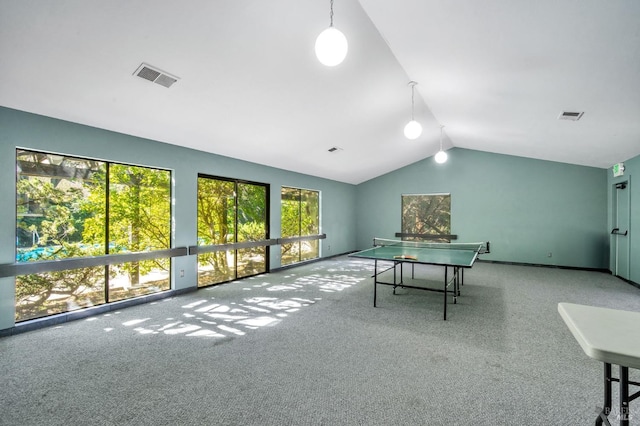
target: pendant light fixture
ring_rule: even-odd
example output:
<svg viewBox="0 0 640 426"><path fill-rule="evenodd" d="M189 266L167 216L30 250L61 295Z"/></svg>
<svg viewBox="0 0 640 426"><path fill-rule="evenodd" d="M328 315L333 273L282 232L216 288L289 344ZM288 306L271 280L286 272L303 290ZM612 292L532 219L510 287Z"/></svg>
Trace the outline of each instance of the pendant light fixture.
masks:
<svg viewBox="0 0 640 426"><path fill-rule="evenodd" d="M331 9L330 14L330 26L321 33L316 39L315 48L316 56L321 63L327 66L335 66L343 62L347 54L348 48L348 43L344 34L333 26L333 0L331 0L330 5Z"/></svg>
<svg viewBox="0 0 640 426"><path fill-rule="evenodd" d="M414 81L410 81L409 84L411 87L412 94L411 101L411 122L407 123L404 129L404 133L407 138L411 140L417 139L421 135L422 131L422 127L419 122L415 121L414 116L414 87L418 84Z"/></svg>
<svg viewBox="0 0 640 426"><path fill-rule="evenodd" d="M446 162L448 157L447 153L443 150L442 142L443 134L443 130L444 126L442 125L441 124L440 141L440 148L439 152L435 155L435 161L440 164L444 163Z"/></svg>

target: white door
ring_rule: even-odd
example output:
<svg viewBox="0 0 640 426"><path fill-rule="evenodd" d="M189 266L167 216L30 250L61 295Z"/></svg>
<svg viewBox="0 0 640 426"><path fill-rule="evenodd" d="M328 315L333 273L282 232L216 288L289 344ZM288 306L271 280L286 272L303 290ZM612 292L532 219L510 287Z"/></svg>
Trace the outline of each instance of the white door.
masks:
<svg viewBox="0 0 640 426"><path fill-rule="evenodd" d="M630 275L629 268L630 263L629 236L630 210L630 196L629 181L614 184L613 215L613 229L611 233L614 259L614 275L628 280Z"/></svg>

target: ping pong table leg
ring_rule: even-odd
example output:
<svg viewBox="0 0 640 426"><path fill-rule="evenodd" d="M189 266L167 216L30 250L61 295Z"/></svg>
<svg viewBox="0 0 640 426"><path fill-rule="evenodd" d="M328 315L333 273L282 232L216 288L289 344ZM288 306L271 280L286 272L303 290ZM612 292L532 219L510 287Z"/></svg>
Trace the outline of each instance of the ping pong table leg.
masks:
<svg viewBox="0 0 640 426"><path fill-rule="evenodd" d="M459 278L460 268L454 265L453 270L454 274L453 281L454 288L453 289L453 303L457 305L457 297L459 294Z"/></svg>
<svg viewBox="0 0 640 426"><path fill-rule="evenodd" d="M448 272L448 268L449 267L445 266L444 286L444 319L446 322L447 310L447 286Z"/></svg>
<svg viewBox="0 0 640 426"><path fill-rule="evenodd" d="M396 269L398 264L399 263L394 261L393 272L394 270L393 288L393 292L394 296L396 294L395 292L397 280L396 275ZM402 282L402 264L400 264L401 280Z"/></svg>
<svg viewBox="0 0 640 426"><path fill-rule="evenodd" d="M377 265L378 263L377 258L374 262L374 296L373 303L374 309L376 306L376 302L377 284L377 276L378 272Z"/></svg>
<svg viewBox="0 0 640 426"><path fill-rule="evenodd" d="M400 261L394 261L394 267L393 265L394 272L393 289L393 293L394 295L397 293L395 292L397 287L402 287L403 283L403 267L404 263ZM399 265L400 273L400 280L398 283L397 278L396 271L398 267Z"/></svg>

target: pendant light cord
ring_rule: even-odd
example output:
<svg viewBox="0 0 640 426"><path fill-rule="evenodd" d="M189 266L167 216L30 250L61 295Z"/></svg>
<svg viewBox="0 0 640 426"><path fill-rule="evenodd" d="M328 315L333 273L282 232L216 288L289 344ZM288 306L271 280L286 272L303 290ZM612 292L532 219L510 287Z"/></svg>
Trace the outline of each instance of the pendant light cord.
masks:
<svg viewBox="0 0 640 426"><path fill-rule="evenodd" d="M333 14L334 16L333 7L333 0L331 0L330 3L330 27L333 27Z"/></svg>
<svg viewBox="0 0 640 426"><path fill-rule="evenodd" d="M411 103L411 120L414 121L414 87L418 84L414 81L410 81L409 84L410 85L412 90Z"/></svg>
<svg viewBox="0 0 640 426"><path fill-rule="evenodd" d="M414 85L412 85L412 112L411 119L414 120Z"/></svg>

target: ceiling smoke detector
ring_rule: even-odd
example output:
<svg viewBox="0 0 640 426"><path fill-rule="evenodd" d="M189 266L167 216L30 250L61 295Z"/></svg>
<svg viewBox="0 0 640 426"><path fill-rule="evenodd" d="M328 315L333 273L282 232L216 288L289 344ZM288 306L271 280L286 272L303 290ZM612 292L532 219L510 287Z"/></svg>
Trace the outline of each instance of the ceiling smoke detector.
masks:
<svg viewBox="0 0 640 426"><path fill-rule="evenodd" d="M142 63L134 73L134 75L168 88L173 84L178 81L179 78L171 75L147 64Z"/></svg>
<svg viewBox="0 0 640 426"><path fill-rule="evenodd" d="M558 117L558 119L563 120L567 120L576 121L580 119L584 113L585 112L578 112L562 111Z"/></svg>

